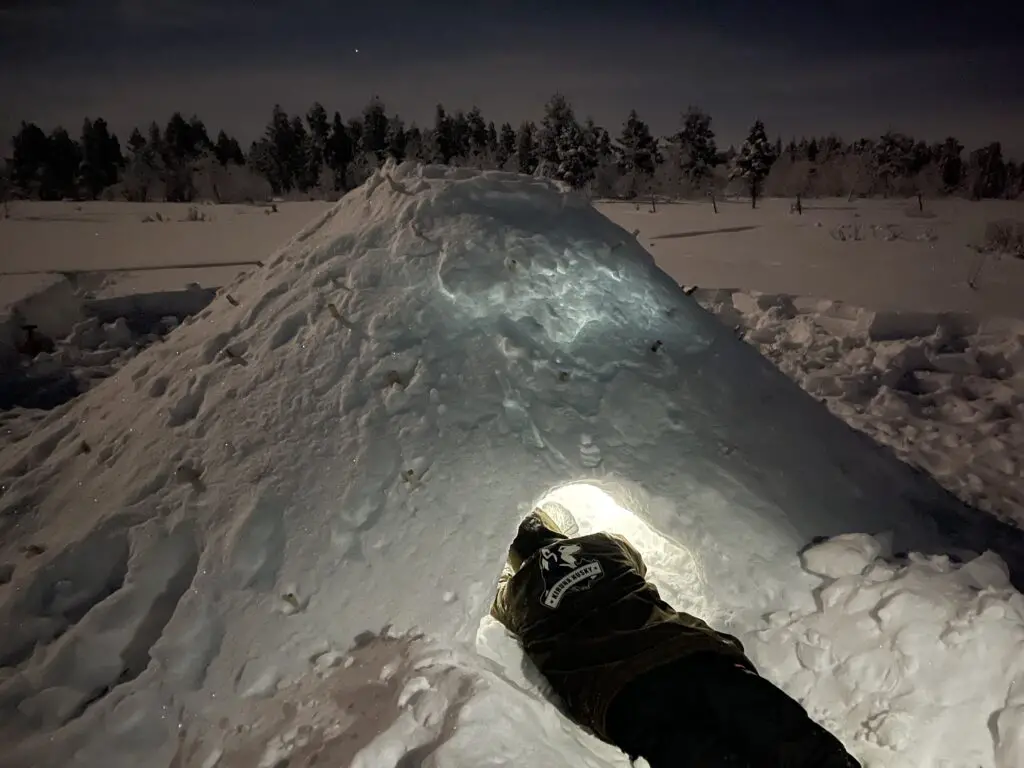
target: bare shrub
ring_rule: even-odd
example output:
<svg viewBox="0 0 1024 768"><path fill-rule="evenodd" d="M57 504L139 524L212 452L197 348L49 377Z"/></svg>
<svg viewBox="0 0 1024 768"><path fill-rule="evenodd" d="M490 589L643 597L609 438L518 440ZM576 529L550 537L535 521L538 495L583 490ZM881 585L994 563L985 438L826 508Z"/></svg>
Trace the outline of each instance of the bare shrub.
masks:
<svg viewBox="0 0 1024 768"><path fill-rule="evenodd" d="M889 242L897 240L901 240L905 239L903 228L896 224L879 224L877 225L871 225L872 235L877 239Z"/></svg>
<svg viewBox="0 0 1024 768"><path fill-rule="evenodd" d="M845 224L839 225L830 229L830 236L837 241L859 241L863 239L860 224L855 223L853 224Z"/></svg>
<svg viewBox="0 0 1024 768"><path fill-rule="evenodd" d="M229 163L223 167L214 159L205 156L198 163L193 178L198 198L219 204L240 203L259 203L269 200L272 195L272 188L268 181L248 167Z"/></svg>
<svg viewBox="0 0 1024 768"><path fill-rule="evenodd" d="M1024 221L1001 220L988 222L986 226L982 244L979 250L986 252L1007 254L1019 258L1024 258Z"/></svg>
<svg viewBox="0 0 1024 768"><path fill-rule="evenodd" d="M208 216L203 212L199 210L196 206L190 206L187 211L185 221L190 222L205 222L210 220Z"/></svg>

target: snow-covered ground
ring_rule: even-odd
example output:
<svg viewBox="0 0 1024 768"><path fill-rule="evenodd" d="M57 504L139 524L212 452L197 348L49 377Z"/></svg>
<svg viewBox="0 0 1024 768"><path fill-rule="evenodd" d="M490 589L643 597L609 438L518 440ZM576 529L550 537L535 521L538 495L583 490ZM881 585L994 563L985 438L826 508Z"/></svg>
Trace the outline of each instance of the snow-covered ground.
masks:
<svg viewBox="0 0 1024 768"><path fill-rule="evenodd" d="M176 265L250 265L268 255L315 216L331 207L328 202L278 203L273 207L258 205L198 205L166 203L92 202L79 203L23 201L11 203L8 218L0 218L0 232L3 238L0 253L0 275L29 270L63 271L167 268ZM202 221L189 216L193 207ZM7 298L1 290L0 298Z"/></svg>
<svg viewBox="0 0 1024 768"><path fill-rule="evenodd" d="M1024 283L1024 260L991 256L984 259L971 247L983 242L987 223L1004 220L1024 221L1024 201L970 201L956 198L924 201L925 213L918 212L916 200L806 199L802 217L790 212L790 199L765 199L752 211L747 201L720 201L717 215L708 202L659 203L653 214L648 203L597 202L596 208L629 232L638 232L639 241L677 283L805 296L823 296L859 307L939 312L963 311L985 316L1024 317L1019 290ZM178 287L194 280L208 286L204 279L168 272L168 265L230 265L219 274L250 269L252 262L263 259L304 225L330 208L325 202L279 202L276 207L238 205L196 206L207 221L189 221L189 204L86 202L82 203L12 202L9 218L0 218L0 306L29 290L24 281L38 281L36 276L13 278L8 273L26 270L137 269L130 279L159 279L162 286ZM977 272L975 289L966 284Z"/></svg>
<svg viewBox="0 0 1024 768"><path fill-rule="evenodd" d="M254 766L440 766L627 765L625 757L563 719L510 637L486 615L516 522L540 499L554 491L576 512L581 528L617 529L638 544L667 599L742 637L758 666L837 733L866 766L1017 766L1024 763L1024 548L1021 532L962 502L836 417L683 291L657 267L640 240L547 180L411 166L389 167L305 228L269 261L223 286L211 303L81 396L40 416L0 451L0 736L9 766ZM768 345L810 323L811 348L894 352L850 329L866 316L800 301L747 303L728 297L755 342ZM824 354L831 380L841 387L847 370ZM724 295L699 294L728 320ZM880 377L923 368L884 364ZM846 325L814 322L831 312Z"/></svg>
<svg viewBox="0 0 1024 768"><path fill-rule="evenodd" d="M870 311L829 300L698 288L694 297L847 423L892 449L903 459L925 471L969 503L1024 529L1024 321L953 313L918 313Z"/></svg>
<svg viewBox="0 0 1024 768"><path fill-rule="evenodd" d="M972 313L981 316L1024 317L1024 303L1019 299L1024 281L1024 259L979 254L974 248L985 241L986 224L997 221L1024 221L1024 201L974 201L956 199L924 200L925 213L918 212L916 200L805 200L803 216L790 212L790 199L766 199L753 211L747 201L720 202L717 216L708 202L660 203L652 214L649 204L598 203L598 209L631 233L654 255L660 267L681 284L827 298L870 309Z"/></svg>

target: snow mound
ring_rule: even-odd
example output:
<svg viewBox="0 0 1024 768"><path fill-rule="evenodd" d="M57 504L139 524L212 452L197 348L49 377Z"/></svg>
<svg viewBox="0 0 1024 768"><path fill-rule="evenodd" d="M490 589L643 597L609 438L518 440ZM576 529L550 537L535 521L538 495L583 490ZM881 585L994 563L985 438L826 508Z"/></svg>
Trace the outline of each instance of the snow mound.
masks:
<svg viewBox="0 0 1024 768"><path fill-rule="evenodd" d="M1024 528L1024 322L1012 319L980 318L960 313L938 314L870 311L829 300L715 290L695 292L693 296L729 326L741 328L745 338L809 393L823 400L838 417L895 451L902 459L932 475L966 502Z"/></svg>
<svg viewBox="0 0 1024 768"><path fill-rule="evenodd" d="M29 435L0 454L0 731L6 765L93 768L298 764L415 765L623 765L625 757L559 717L509 637L488 624L489 601L518 521L542 496L583 482L597 487L631 520L670 600L699 607L711 624L748 637L767 615L811 616L821 578L802 569L798 553L814 538L857 532L881 536L899 550L973 558L991 548L1021 577L1021 533L989 522L849 429L679 290L633 237L554 182L515 175L403 164L384 168L298 235L263 267L229 285L210 305L81 397L39 419ZM764 671L783 683L788 668L765 658ZM947 732L939 743L952 749L961 736ZM1000 716L1008 729L1017 723L1010 707ZM907 684L931 679L907 672Z"/></svg>

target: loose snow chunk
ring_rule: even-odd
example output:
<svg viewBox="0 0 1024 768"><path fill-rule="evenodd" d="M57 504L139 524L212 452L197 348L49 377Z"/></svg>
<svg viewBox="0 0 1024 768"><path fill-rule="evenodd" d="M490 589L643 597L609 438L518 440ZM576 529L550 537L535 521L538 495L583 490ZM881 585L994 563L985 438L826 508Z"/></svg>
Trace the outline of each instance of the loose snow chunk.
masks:
<svg viewBox="0 0 1024 768"><path fill-rule="evenodd" d="M132 345L133 341L132 333L126 322L125 318L121 317L111 323L103 325L103 333L105 341L112 347L117 348L126 348Z"/></svg>
<svg viewBox="0 0 1024 768"><path fill-rule="evenodd" d="M842 534L804 551L801 557L804 569L809 572L830 578L836 578L861 574L883 552L880 543L873 537L866 534Z"/></svg>
<svg viewBox="0 0 1024 768"><path fill-rule="evenodd" d="M1024 699L1024 596L1005 584L1005 565L989 552L961 566L944 557L911 553L899 568L879 559L861 575L843 575L821 590L814 610L788 613L785 621L746 636L747 650L768 678L799 699L811 715L832 729L864 766L926 766L1020 768ZM845 563L852 571L881 546L872 536L841 536L806 551L804 558L808 571L837 573Z"/></svg>
<svg viewBox="0 0 1024 768"><path fill-rule="evenodd" d="M105 340L105 332L100 326L100 321L94 317L90 317L75 324L66 340L68 345L84 349L94 349Z"/></svg>
<svg viewBox="0 0 1024 768"><path fill-rule="evenodd" d="M787 318L793 318L796 314L796 310L792 303L791 297L787 295L761 294L756 292L748 293L735 292L732 297L734 307L744 315L756 314L776 308Z"/></svg>
<svg viewBox="0 0 1024 768"><path fill-rule="evenodd" d="M978 557L964 564L958 571L964 584L980 589L990 589L1001 590L1010 588L1009 571L1005 562L999 556L992 552L986 552Z"/></svg>

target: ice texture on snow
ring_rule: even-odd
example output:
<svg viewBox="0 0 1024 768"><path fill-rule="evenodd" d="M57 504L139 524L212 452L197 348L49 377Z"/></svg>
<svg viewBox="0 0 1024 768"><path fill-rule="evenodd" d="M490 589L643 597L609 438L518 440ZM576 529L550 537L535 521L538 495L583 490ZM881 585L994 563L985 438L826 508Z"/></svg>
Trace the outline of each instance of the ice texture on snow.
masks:
<svg viewBox="0 0 1024 768"><path fill-rule="evenodd" d="M914 587L946 550L968 561L990 547L1020 576L1019 532L987 524L933 484L847 428L678 288L634 239L579 197L546 180L406 164L386 167L304 230L262 267L230 284L210 305L78 399L49 413L0 455L2 559L10 580L0 587L0 736L9 766L150 766L407 765L625 765L625 757L562 718L509 636L486 615L518 519L552 489L587 480L640 518L649 538L637 537L670 601L699 606L709 623L743 636L763 671L831 720L845 741L918 766L913 728L940 710L950 723L969 710L968 731L927 731L934 748L1002 768L1019 756L1020 638L1012 617L1021 596L1005 583L984 600L966 587L948 587L954 605ZM863 575L839 575L829 603L819 602L822 577L801 569L800 553L816 536L878 535L897 551L926 552L906 566L871 564ZM946 613L957 653L991 647L993 663L974 653L981 689L966 681L935 699L928 689L962 670L955 654L914 630L932 600ZM880 591L915 620L884 619ZM905 643L905 656L876 655L882 638ZM990 559L971 569L971 579L999 579ZM851 624L858 593L867 615ZM845 712L844 695L857 702L856 719ZM900 701L881 696L899 684ZM985 728L983 705L997 727Z"/></svg>

